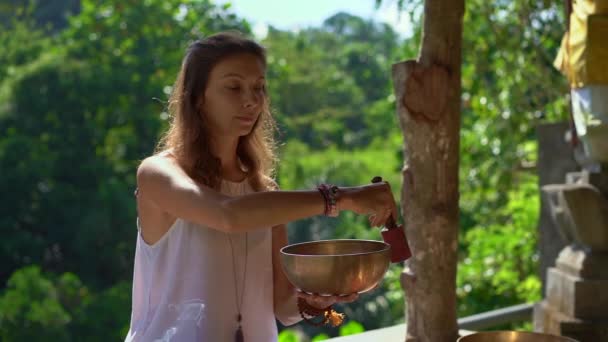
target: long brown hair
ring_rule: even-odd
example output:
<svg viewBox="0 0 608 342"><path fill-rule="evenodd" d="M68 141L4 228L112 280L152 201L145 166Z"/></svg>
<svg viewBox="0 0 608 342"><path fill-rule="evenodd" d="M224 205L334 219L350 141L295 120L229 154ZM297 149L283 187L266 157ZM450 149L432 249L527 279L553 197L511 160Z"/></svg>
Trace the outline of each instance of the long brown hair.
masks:
<svg viewBox="0 0 608 342"><path fill-rule="evenodd" d="M266 53L262 46L236 32L222 32L194 42L188 47L169 100L168 109L171 119L169 128L158 144L156 152L170 151L191 178L218 190L221 179L221 161L210 149L210 132L203 113L199 111L212 68L224 58L238 54L251 54L259 58L266 67ZM258 191L274 188L272 180L276 160L274 135L275 123L269 109L269 99L266 93L262 112L248 135L240 137L237 148L237 156L253 187Z"/></svg>

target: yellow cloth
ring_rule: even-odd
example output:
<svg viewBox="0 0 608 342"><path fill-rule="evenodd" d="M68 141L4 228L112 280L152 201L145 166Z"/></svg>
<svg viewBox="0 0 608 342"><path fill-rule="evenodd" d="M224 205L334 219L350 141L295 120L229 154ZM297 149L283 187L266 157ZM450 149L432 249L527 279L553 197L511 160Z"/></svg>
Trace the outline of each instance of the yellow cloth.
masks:
<svg viewBox="0 0 608 342"><path fill-rule="evenodd" d="M571 88L578 88L594 84L608 84L608 0L573 0L569 31L564 35L559 52L554 62L554 66L567 76L570 83Z"/></svg>

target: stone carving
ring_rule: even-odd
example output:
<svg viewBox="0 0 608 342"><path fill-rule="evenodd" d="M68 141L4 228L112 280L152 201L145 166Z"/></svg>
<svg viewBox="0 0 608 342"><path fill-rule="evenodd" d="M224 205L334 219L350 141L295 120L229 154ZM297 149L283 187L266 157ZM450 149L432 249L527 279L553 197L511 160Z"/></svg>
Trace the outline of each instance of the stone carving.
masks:
<svg viewBox="0 0 608 342"><path fill-rule="evenodd" d="M562 238L566 241L567 245L560 253L556 261L556 266L548 269L545 299L534 307L534 323L536 331L567 336L583 341L608 341L608 172L601 169L597 172L584 171L567 173L565 184L550 184L542 187L543 195L550 207L552 217Z"/></svg>

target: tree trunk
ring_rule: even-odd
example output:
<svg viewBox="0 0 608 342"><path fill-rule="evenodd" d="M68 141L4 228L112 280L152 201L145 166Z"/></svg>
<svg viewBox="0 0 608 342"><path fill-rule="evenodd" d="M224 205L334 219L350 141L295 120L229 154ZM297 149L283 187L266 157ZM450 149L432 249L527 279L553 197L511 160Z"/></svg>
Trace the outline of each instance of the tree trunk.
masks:
<svg viewBox="0 0 608 342"><path fill-rule="evenodd" d="M397 111L404 136L404 151L405 156L403 172L402 207L407 235L413 255L406 265L401 278L407 301L407 341L454 342L458 335L456 311L456 273L459 217L458 198L458 182L460 117L462 21L464 13L464 0L426 0L424 7L424 21L421 50L418 61L410 60L394 64L392 74L397 102Z"/></svg>

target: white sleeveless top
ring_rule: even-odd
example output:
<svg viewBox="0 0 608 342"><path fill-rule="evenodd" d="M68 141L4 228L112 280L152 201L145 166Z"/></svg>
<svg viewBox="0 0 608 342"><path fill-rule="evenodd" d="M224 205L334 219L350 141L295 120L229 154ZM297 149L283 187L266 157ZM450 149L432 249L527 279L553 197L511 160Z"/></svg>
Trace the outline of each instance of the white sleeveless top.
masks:
<svg viewBox="0 0 608 342"><path fill-rule="evenodd" d="M150 245L143 240L140 232L139 219L134 267L131 324L125 341L197 342L202 341L218 342L234 341L237 324L237 302L235 285L240 296L245 286L241 311L244 339L248 342L268 342L277 340L277 328L273 307L272 229L259 229L251 232L230 234L189 222L178 218L166 234L156 244ZM245 194L253 191L247 180L240 183L222 181L221 192L231 195ZM232 237L236 268L233 272L233 260L229 237ZM248 255L245 261L245 240L247 234ZM243 283L245 264L247 262L247 275Z"/></svg>

